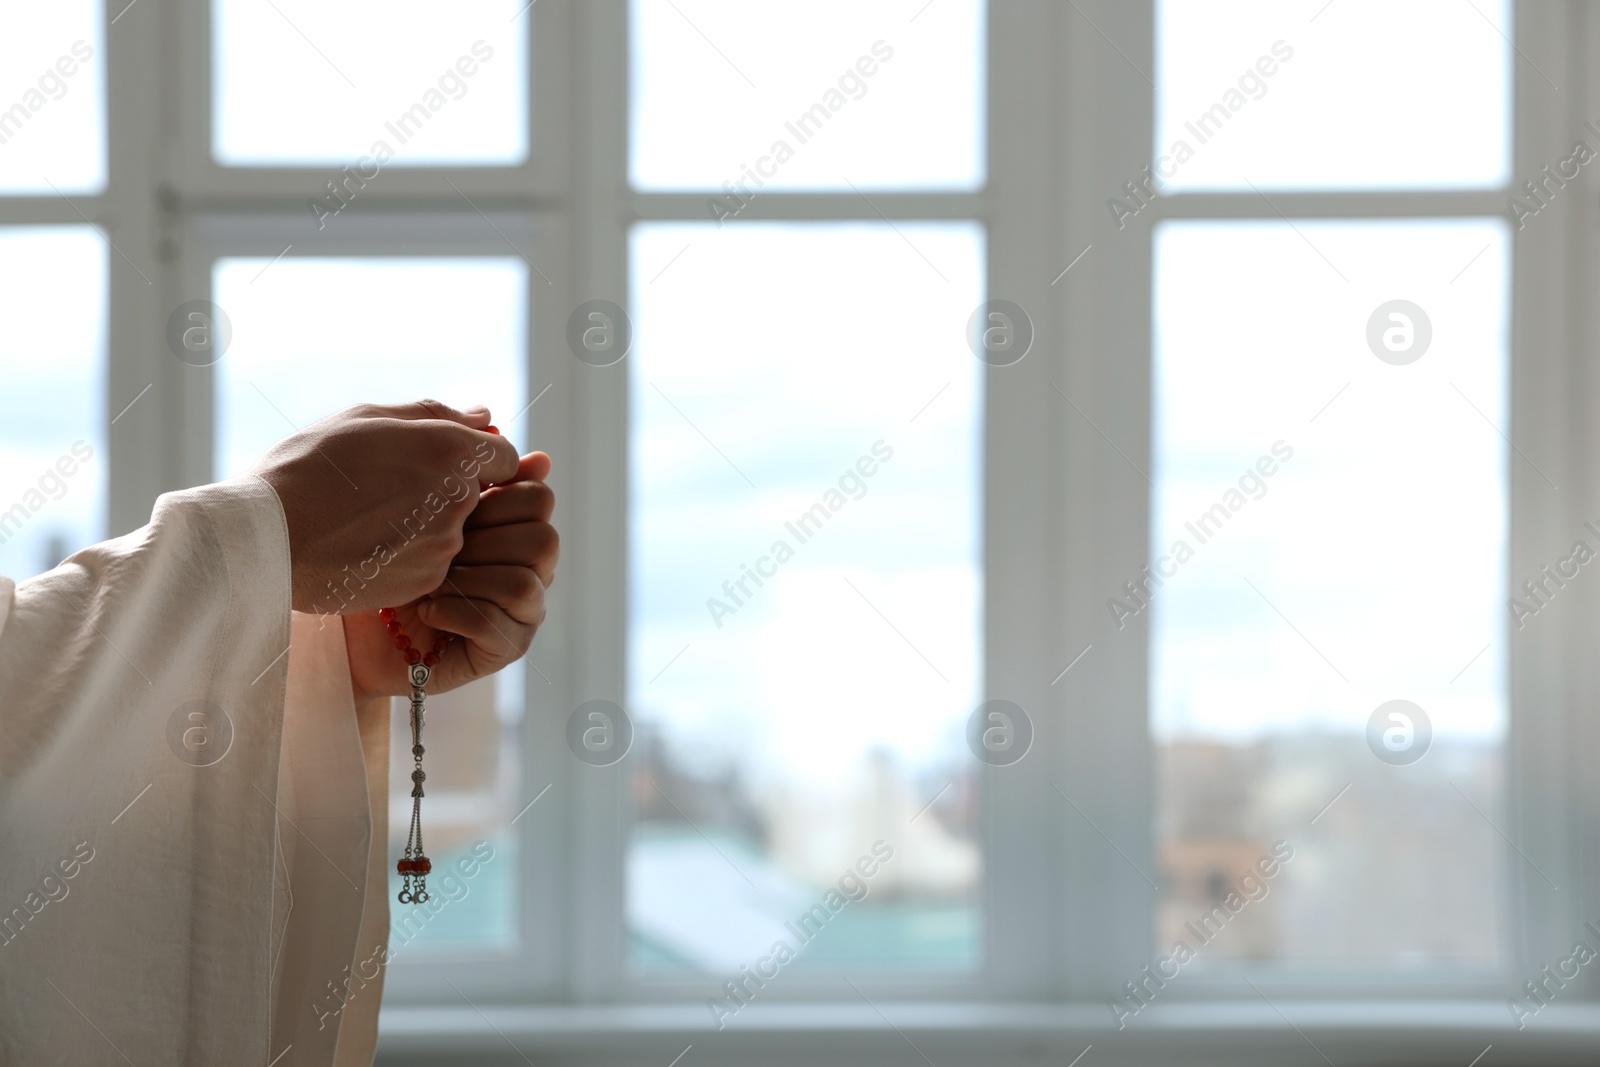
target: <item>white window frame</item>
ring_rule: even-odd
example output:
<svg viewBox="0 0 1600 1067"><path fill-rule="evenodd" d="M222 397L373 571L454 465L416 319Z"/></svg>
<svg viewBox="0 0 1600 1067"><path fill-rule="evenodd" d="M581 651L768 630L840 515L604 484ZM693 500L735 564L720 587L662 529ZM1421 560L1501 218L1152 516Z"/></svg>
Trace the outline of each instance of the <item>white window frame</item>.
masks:
<svg viewBox="0 0 1600 1067"><path fill-rule="evenodd" d="M1600 676L1586 648L1600 616L1600 589L1576 586L1535 640L1512 641L1507 803L1497 822L1526 857L1568 890L1556 908L1530 892L1518 855L1505 849L1507 972L1496 977L1248 971L1267 998L1230 973L1175 984L1140 1030L1114 1031L1105 1002L1152 957L1154 894L1107 845L1154 874L1144 628L1104 642L1103 593L1146 562L1149 490L1116 453L1149 470L1152 228L1163 219L1505 216L1509 189L1432 193L1187 194L1164 197L1116 234L1103 205L1153 145L1154 9L1128 0L989 0L987 185L973 193L762 194L742 220L977 220L986 230L989 295L1022 304L1035 322L1035 349L1020 365L985 371L985 672L989 690L1030 710L1036 750L1015 767L985 769L985 966L972 976L921 980L852 973L866 1003L838 981L787 979L724 1033L709 1032L705 983L633 981L625 969L626 762L599 772L566 756L562 726L571 707L625 692L626 364L597 370L566 352L565 317L581 301L603 297L627 306L628 230L636 220L705 219L705 193L639 193L627 185L627 0L540 0L530 8L531 160L519 167L390 168L330 230L294 254L507 254L506 237L529 259L529 392L552 386L538 408L538 444L554 453L564 560L534 657L524 729L524 794L553 788L520 822L523 949L506 959L397 963L388 977L384 1048L445 1056L521 1049L671 1058L691 1042L696 1063L797 1062L851 1048L912 1057L906 1041L938 1063L1025 1061L1030 1048L1074 1056L1086 1043L1113 1059L1223 1048L1249 1032L1251 1053L1229 1052L1230 1063L1308 1059L1308 1040L1339 1062L1503 1040L1530 1062L1592 1047L1600 1032L1600 980L1590 974L1524 1034L1512 1036L1504 999L1541 965L1565 955L1584 918L1600 917L1600 785L1584 763L1600 746ZM184 300L208 297L215 258L275 254L311 227L305 203L335 168L221 168L210 160L208 0L107 0L109 187L99 196L0 197L0 225L96 223L112 240L106 428L111 534L143 524L158 493L211 479L211 373L182 365L164 348L166 314ZM1563 489L1557 496L1513 459L1509 575L1530 575L1600 509L1594 469L1600 450L1593 175L1587 172L1513 241L1511 438ZM1532 176L1600 110L1585 71L1600 68L1600 14L1583 4L1515 3L1514 176ZM1089 644L1095 649L1057 685L1060 669ZM148 384L154 388L113 425L110 418Z"/></svg>

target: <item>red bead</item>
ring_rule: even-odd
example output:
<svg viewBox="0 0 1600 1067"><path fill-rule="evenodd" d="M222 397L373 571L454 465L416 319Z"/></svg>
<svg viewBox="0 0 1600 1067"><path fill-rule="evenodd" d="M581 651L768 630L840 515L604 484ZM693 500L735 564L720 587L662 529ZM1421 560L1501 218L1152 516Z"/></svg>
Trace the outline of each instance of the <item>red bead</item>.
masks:
<svg viewBox="0 0 1600 1067"><path fill-rule="evenodd" d="M413 862L411 859L403 858L397 862L397 873L404 875L412 873L413 869Z"/></svg>
<svg viewBox="0 0 1600 1067"><path fill-rule="evenodd" d="M436 666L440 660L440 655L436 652L430 652L422 657L422 662L430 668Z"/></svg>
<svg viewBox="0 0 1600 1067"><path fill-rule="evenodd" d="M403 651L407 649L411 646L411 641L409 637L402 633L394 637L394 643L397 648Z"/></svg>
<svg viewBox="0 0 1600 1067"><path fill-rule="evenodd" d="M499 435L500 431L493 424L486 426L485 431L492 434Z"/></svg>
<svg viewBox="0 0 1600 1067"><path fill-rule="evenodd" d="M408 648L404 650L404 656L407 663L413 665L421 662L423 655L420 651L414 648Z"/></svg>
<svg viewBox="0 0 1600 1067"><path fill-rule="evenodd" d="M425 856L418 856L413 862L413 873L423 874L427 874L431 872L431 861Z"/></svg>
<svg viewBox="0 0 1600 1067"><path fill-rule="evenodd" d="M391 620L386 623L386 628L389 634L396 635L403 633L403 627L401 623L396 620Z"/></svg>
<svg viewBox="0 0 1600 1067"><path fill-rule="evenodd" d="M379 610L380 618L387 622L391 622L396 619L397 613L395 609L386 607Z"/></svg>

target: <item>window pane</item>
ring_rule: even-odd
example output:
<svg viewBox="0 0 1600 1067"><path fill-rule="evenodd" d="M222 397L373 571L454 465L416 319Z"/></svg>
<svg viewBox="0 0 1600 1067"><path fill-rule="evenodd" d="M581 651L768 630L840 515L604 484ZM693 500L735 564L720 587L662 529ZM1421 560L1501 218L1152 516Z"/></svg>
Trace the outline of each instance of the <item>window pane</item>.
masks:
<svg viewBox="0 0 1600 1067"><path fill-rule="evenodd" d="M1495 963L1499 953L1503 845L1490 820L1502 827L1503 743L1506 729L1508 445L1508 347L1509 234L1501 220L1169 223L1157 229L1153 562L1159 584L1150 598L1151 716L1159 789L1157 848L1164 883L1157 935L1164 952L1181 939L1200 953L1196 968L1227 957L1307 963ZM1201 927L1232 891L1253 898L1240 911ZM1137 575L1113 604L1142 617ZM1264 881L1250 869L1264 859L1274 876ZM1293 853L1287 863L1271 853L1279 840ZM1193 931L1225 928L1210 944Z"/></svg>
<svg viewBox="0 0 1600 1067"><path fill-rule="evenodd" d="M1462 3L1451 0L1294 0L1229 0L1222 2L1163 0L1158 4L1157 121L1155 157L1167 191L1194 189L1418 188L1481 187L1503 184L1509 177L1512 29L1509 0Z"/></svg>
<svg viewBox="0 0 1600 1067"><path fill-rule="evenodd" d="M108 254L100 231L85 227L0 228L0 290L16 313L0 316L0 366L5 378L6 416L0 423L0 573L19 581L50 569L68 555L103 538L105 526L104 391Z"/></svg>
<svg viewBox="0 0 1600 1067"><path fill-rule="evenodd" d="M526 0L497 0L454 6L406 0L356 0L331 6L306 0L213 0L213 154L223 165L349 165L360 180L372 180L385 166L509 164L521 163L528 154L528 18Z"/></svg>
<svg viewBox="0 0 1600 1067"><path fill-rule="evenodd" d="M525 404L526 264L515 257L354 259L284 257L219 259L214 271L214 297L232 326L232 339L217 367L216 452L220 477L246 472L271 444L313 421L357 402L394 403L432 397L457 406L485 403L519 447L528 447L524 429L508 422ZM448 903L437 915L392 905L393 945L505 947L516 939L516 842L508 822L519 806L520 770L517 758L523 703L521 671L507 671L429 700L430 714L451 727L429 733L427 832L437 871L484 842L492 851L472 878L462 880L472 904L442 883L433 891ZM390 853L402 853L410 816L409 747L396 744L391 772ZM405 736L404 702L395 701L394 737Z"/></svg>
<svg viewBox="0 0 1600 1067"><path fill-rule="evenodd" d="M104 4L85 0L55 0L47 4L10 4L0 11L0 164L0 194L96 193L106 185L106 132L103 39Z"/></svg>
<svg viewBox="0 0 1600 1067"><path fill-rule="evenodd" d="M726 195L762 189L975 188L984 177L985 5L981 0L899 0L869 4L840 0L819 0L804 4L750 3L739 0L632 0L632 180L638 188L711 190Z"/></svg>
<svg viewBox="0 0 1600 1067"><path fill-rule="evenodd" d="M735 977L784 940L799 951L793 969L889 968L921 971L970 967L978 960L981 858L976 825L978 765L964 744L964 723L979 702L982 662L980 544L980 364L960 342L982 289L983 241L973 224L644 226L634 231L633 280L638 326L631 370L630 606L627 709L638 726L632 768L636 814L628 861L628 918L634 967ZM787 929L839 887L855 891L850 869L865 857L864 896L811 921L808 944Z"/></svg>

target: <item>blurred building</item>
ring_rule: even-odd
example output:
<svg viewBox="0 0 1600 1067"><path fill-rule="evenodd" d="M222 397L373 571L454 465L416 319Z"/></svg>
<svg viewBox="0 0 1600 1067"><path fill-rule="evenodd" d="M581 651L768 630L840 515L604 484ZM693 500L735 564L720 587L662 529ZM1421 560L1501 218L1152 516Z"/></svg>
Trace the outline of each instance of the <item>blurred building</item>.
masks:
<svg viewBox="0 0 1600 1067"><path fill-rule="evenodd" d="M1262 899L1245 907L1223 935L1203 948L1200 959L1234 958L1314 964L1491 964L1499 953L1501 887L1494 878L1461 879L1456 871L1503 871L1501 840L1489 820L1501 818L1502 756L1498 742L1437 741L1423 759L1409 766L1390 766L1375 758L1361 735L1286 733L1239 745L1201 739L1179 739L1156 745L1157 815L1155 848L1162 881L1156 946L1165 952L1187 923L1211 911L1277 840L1295 850Z"/></svg>

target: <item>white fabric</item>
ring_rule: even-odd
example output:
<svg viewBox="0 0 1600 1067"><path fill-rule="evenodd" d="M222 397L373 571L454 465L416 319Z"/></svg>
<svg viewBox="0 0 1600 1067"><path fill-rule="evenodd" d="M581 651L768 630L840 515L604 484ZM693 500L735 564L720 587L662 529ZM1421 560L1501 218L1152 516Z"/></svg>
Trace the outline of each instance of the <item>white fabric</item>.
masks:
<svg viewBox="0 0 1600 1067"><path fill-rule="evenodd" d="M266 482L246 478L161 496L148 527L77 553L55 570L19 585L0 577L0 1064L268 1065L294 1067L371 1064L383 974L351 973L387 939L387 700L355 708L340 620L291 613L288 536L279 500ZM209 766L191 753L219 752L220 717L189 718L206 700L232 723L232 744Z"/></svg>

